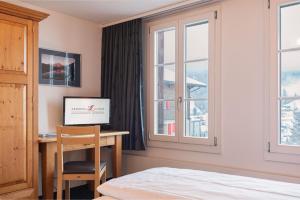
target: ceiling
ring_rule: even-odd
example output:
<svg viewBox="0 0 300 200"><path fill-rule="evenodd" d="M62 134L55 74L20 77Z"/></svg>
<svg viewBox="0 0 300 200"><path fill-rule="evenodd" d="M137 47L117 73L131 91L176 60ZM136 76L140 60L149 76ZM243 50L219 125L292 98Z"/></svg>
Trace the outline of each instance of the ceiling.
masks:
<svg viewBox="0 0 300 200"><path fill-rule="evenodd" d="M22 0L22 1L41 7L70 15L76 17L84 19L95 22L99 24L103 25L111 23L125 19L133 16L142 14L146 12L183 2L188 0Z"/></svg>

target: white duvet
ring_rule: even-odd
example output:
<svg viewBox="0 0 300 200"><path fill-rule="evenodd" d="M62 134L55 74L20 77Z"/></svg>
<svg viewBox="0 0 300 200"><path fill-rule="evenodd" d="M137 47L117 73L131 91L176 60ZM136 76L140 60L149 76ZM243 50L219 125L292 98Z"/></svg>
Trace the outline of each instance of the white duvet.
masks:
<svg viewBox="0 0 300 200"><path fill-rule="evenodd" d="M225 174L212 172L185 169L167 168L155 168L113 179L105 183L98 187L98 191L102 194L119 200L177 200L181 199L210 200L300 200L300 184L296 184L246 177Z"/></svg>

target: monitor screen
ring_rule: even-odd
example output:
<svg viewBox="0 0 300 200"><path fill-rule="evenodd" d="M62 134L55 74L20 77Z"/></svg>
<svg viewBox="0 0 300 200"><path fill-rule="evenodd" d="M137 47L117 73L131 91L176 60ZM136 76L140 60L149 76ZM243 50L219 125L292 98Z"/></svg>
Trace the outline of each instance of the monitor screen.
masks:
<svg viewBox="0 0 300 200"><path fill-rule="evenodd" d="M64 101L63 108L64 112L63 117L63 124L66 125L92 125L107 124L109 123L110 113L110 99L101 98L97 97L64 97Z"/></svg>

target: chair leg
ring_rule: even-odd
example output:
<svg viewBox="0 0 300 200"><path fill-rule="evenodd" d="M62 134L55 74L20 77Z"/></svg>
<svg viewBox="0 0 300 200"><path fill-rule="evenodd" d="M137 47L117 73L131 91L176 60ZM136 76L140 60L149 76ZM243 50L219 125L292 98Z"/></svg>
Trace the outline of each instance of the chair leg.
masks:
<svg viewBox="0 0 300 200"><path fill-rule="evenodd" d="M100 179L98 178L96 178L94 182L94 198L98 198L99 196L99 192L97 190L98 185L99 187Z"/></svg>
<svg viewBox="0 0 300 200"><path fill-rule="evenodd" d="M70 180L66 180L65 183L65 198L66 200L70 200Z"/></svg>
<svg viewBox="0 0 300 200"><path fill-rule="evenodd" d="M58 174L57 181L57 200L62 200L62 178L61 174Z"/></svg>

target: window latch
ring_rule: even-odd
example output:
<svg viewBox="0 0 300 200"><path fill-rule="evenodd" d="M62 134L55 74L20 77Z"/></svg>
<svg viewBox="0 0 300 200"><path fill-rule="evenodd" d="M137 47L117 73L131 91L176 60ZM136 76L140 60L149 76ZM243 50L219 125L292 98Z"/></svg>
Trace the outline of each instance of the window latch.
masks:
<svg viewBox="0 0 300 200"><path fill-rule="evenodd" d="M178 97L177 104L177 108L179 111L180 107L180 106L182 102L182 97Z"/></svg>

